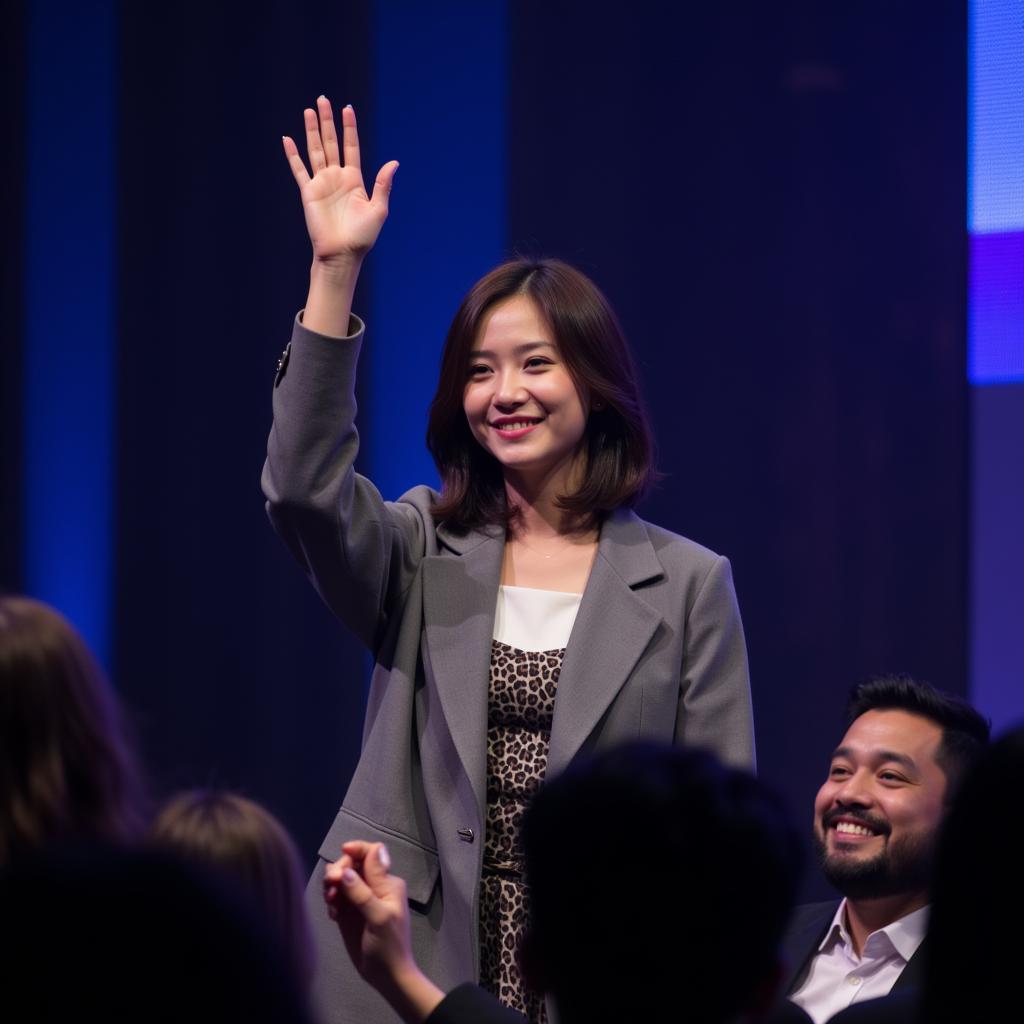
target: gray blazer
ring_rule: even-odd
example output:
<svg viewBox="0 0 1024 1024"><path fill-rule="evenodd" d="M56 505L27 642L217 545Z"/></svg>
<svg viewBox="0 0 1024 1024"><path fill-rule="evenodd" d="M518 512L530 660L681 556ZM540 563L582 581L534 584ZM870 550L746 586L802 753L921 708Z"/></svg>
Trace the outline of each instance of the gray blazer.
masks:
<svg viewBox="0 0 1024 1024"><path fill-rule="evenodd" d="M358 447L353 380L364 326L353 316L351 338L331 339L295 326L274 389L274 419L262 481L270 518L326 603L375 655L360 761L338 815L319 851L325 861L338 858L342 841L358 838L387 842L395 872L406 879L413 912L413 943L421 968L445 989L478 978L478 905L486 795L487 680L505 534L498 528L459 535L434 525L430 511L436 492L418 486L393 503L384 501L372 483L352 470ZM548 772L557 774L575 758L637 737L709 747L731 764L753 766L753 732L745 644L727 559L622 510L607 518L560 673L550 744ZM398 1020L378 996L358 979L323 908L318 872L310 883L309 898L319 949L317 997L329 1020L368 1023Z"/></svg>

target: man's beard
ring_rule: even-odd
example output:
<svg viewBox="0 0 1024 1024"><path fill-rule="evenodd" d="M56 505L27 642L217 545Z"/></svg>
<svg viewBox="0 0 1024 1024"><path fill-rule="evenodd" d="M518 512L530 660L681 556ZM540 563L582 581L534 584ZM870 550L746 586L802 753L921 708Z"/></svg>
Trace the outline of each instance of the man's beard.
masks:
<svg viewBox="0 0 1024 1024"><path fill-rule="evenodd" d="M827 880L844 896L851 899L874 899L923 890L929 886L935 842L933 836L919 834L892 840L886 823L867 815L844 812L824 815L823 823L823 836L816 827L813 833L815 852L821 869ZM831 821L840 816L861 822L887 839L879 853L870 858L828 853L827 842Z"/></svg>

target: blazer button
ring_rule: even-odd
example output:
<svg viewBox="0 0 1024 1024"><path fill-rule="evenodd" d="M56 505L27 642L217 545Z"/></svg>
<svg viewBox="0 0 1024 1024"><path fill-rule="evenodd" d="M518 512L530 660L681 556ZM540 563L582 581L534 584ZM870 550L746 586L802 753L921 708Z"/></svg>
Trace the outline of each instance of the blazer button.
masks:
<svg viewBox="0 0 1024 1024"><path fill-rule="evenodd" d="M472 829L466 828L461 828L456 831L459 837L463 842L472 843L475 837Z"/></svg>

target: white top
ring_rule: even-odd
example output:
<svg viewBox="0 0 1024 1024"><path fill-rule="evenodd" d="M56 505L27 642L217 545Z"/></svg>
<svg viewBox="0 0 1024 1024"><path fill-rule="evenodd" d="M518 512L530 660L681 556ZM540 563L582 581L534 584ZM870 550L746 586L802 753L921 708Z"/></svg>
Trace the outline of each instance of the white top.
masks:
<svg viewBox="0 0 1024 1024"><path fill-rule="evenodd" d="M849 1005L887 995L902 971L925 937L929 908L925 906L870 934L865 941L860 958L855 954L846 925L846 899L839 906L828 931L811 963L810 970L802 986L789 997L812 1017L816 1024L821 1024Z"/></svg>
<svg viewBox="0 0 1024 1024"><path fill-rule="evenodd" d="M582 594L523 587L500 585L498 593L493 639L516 649L524 651L546 651L566 648L582 598Z"/></svg>

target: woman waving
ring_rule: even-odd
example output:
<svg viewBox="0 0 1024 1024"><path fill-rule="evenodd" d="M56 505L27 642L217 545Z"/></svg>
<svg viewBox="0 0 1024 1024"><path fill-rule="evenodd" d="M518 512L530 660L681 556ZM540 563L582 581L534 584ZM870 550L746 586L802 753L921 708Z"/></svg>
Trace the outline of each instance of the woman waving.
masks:
<svg viewBox="0 0 1024 1024"><path fill-rule="evenodd" d="M585 276L558 260L519 260L499 266L474 285L456 313L444 345L427 440L442 481L440 493L421 485L390 502L352 468L358 451L353 383L365 326L350 311L358 271L384 222L397 163L382 167L370 196L363 187L354 112L345 107L340 151L330 106L323 97L304 117L310 173L290 138L283 145L301 192L314 255L309 295L278 374L264 486L272 521L335 614L372 650L375 660L360 763L320 855L335 860L344 841L386 842L396 873L407 879L417 960L445 987L476 979L536 1021L544 1018L544 1005L523 988L514 957L527 906L518 833L522 813L542 779L577 757L638 737L708 747L733 764L750 765L754 757L745 643L727 560L691 541L645 522L631 510L652 478L652 442L629 351L608 302ZM393 1020L390 1009L360 981L321 911L320 997L326 1013L338 1021ZM309 898L322 900L318 876Z"/></svg>

